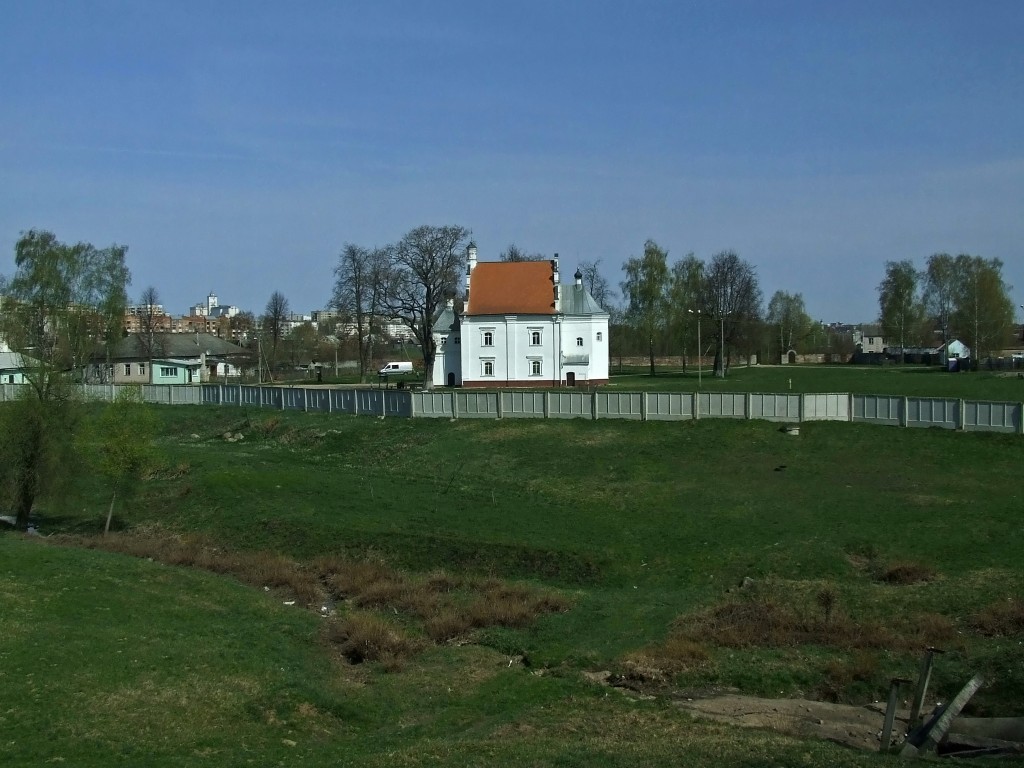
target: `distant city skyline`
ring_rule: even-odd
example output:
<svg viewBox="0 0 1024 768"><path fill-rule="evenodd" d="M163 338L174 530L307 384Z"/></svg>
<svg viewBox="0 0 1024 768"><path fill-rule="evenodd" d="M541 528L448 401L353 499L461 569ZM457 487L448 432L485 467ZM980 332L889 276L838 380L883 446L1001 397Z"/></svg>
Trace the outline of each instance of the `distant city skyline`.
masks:
<svg viewBox="0 0 1024 768"><path fill-rule="evenodd" d="M338 253L346 241L371 246L394 242L414 226L457 224L471 229L483 260L494 260L509 244L562 259L564 269L595 260L618 293L622 263L652 237L675 259L692 252L704 260L730 249L755 266L766 303L776 289L802 294L814 320L850 323L873 322L885 261L909 259L920 267L936 251L1001 258L1019 323L1024 292L1024 7L1018 0L825 3L797 0L576 1L344 3L314 0L297 7L257 1L215 3L108 0L86 3L6 3L0 33L0 275L14 273L13 247L21 231L52 230L62 241L127 244L133 302L152 284L170 313L186 312L213 290L223 301L260 315L272 292L280 291L298 314L328 307Z"/></svg>

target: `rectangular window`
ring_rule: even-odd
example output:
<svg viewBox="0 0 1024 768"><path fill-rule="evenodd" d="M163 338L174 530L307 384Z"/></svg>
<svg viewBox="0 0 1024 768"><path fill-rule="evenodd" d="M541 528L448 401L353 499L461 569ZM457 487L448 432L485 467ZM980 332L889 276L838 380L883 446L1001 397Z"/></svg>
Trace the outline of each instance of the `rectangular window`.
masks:
<svg viewBox="0 0 1024 768"><path fill-rule="evenodd" d="M529 329L530 345L533 346L540 346L542 343L542 331L539 329Z"/></svg>
<svg viewBox="0 0 1024 768"><path fill-rule="evenodd" d="M482 360L482 376L487 377L494 377L494 360Z"/></svg>
<svg viewBox="0 0 1024 768"><path fill-rule="evenodd" d="M493 346L494 334L492 330L486 330L482 332L482 340L481 344L485 347L489 347Z"/></svg>
<svg viewBox="0 0 1024 768"><path fill-rule="evenodd" d="M177 368L168 366L161 366L160 373L161 377L175 377L177 374Z"/></svg>
<svg viewBox="0 0 1024 768"><path fill-rule="evenodd" d="M602 341L602 332L598 331L596 335L596 339L598 342Z"/></svg>
<svg viewBox="0 0 1024 768"><path fill-rule="evenodd" d="M130 376L131 374L131 365L130 363L128 364L124 364L124 375L126 376Z"/></svg>
<svg viewBox="0 0 1024 768"><path fill-rule="evenodd" d="M530 376L542 376L542 361L539 359L531 359L530 362Z"/></svg>
<svg viewBox="0 0 1024 768"><path fill-rule="evenodd" d="M146 364L144 363L139 363L138 368L139 366L139 374L141 375L145 375L146 373Z"/></svg>
<svg viewBox="0 0 1024 768"><path fill-rule="evenodd" d="M576 346L581 347L584 345L583 338L581 337L577 337L576 340Z"/></svg>

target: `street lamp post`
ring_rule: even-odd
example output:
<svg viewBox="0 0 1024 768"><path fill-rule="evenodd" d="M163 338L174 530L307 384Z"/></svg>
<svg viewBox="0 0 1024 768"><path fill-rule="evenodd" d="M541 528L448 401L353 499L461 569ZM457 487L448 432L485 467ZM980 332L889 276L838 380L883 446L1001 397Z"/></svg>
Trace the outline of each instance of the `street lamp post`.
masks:
<svg viewBox="0 0 1024 768"><path fill-rule="evenodd" d="M701 335L701 316L702 312L699 308L695 313L693 309L687 309L688 313L697 315L698 325L698 389L701 389L702 385L702 358Z"/></svg>

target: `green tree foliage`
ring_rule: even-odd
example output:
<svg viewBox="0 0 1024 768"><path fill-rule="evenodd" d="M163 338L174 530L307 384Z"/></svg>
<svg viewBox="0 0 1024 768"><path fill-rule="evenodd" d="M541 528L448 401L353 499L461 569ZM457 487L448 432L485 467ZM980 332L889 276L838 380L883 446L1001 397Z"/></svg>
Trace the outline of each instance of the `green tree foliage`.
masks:
<svg viewBox="0 0 1024 768"><path fill-rule="evenodd" d="M704 272L704 263L691 253L672 265L668 292L669 334L673 344L682 350L684 359L684 370L691 350L695 351L698 357L703 357L703 350L698 348L703 341L699 332L703 309L700 305Z"/></svg>
<svg viewBox="0 0 1024 768"><path fill-rule="evenodd" d="M118 498L123 503L133 496L146 473L157 464L154 438L157 432L158 422L151 408L144 403L138 386L122 389L113 402L107 405L93 426L88 455L93 466L104 479L111 493L111 498L103 533L108 533Z"/></svg>
<svg viewBox="0 0 1024 768"><path fill-rule="evenodd" d="M944 346L949 340L958 287L958 278L955 259L947 253L938 253L928 258L924 275L924 284L923 299L926 312L933 326L940 331Z"/></svg>
<svg viewBox="0 0 1024 768"><path fill-rule="evenodd" d="M955 308L953 312L952 324L959 336L970 340L971 354L976 359L992 355L1004 346L1012 330L1014 315L1008 287L1002 279L1002 262L998 259L985 259L981 257L962 254L957 256L954 263L957 279L954 295Z"/></svg>
<svg viewBox="0 0 1024 768"><path fill-rule="evenodd" d="M774 293L768 304L766 322L778 346L778 356L780 360L790 350L801 352L807 351L806 343L813 329L813 321L807 313L803 296L799 293L793 294L779 290Z"/></svg>
<svg viewBox="0 0 1024 768"><path fill-rule="evenodd" d="M15 513L17 527L25 530L36 501L54 491L78 463L69 459L79 421L75 392L68 384L82 374L91 356L108 347L119 336L127 298L126 287L130 279L125 262L126 247L116 245L100 250L87 243L63 244L50 232L33 230L23 234L15 246L16 273L1 285L0 332L11 347L34 361L24 372L29 385L16 401L1 408L4 440L0 442L0 476L4 481L4 497Z"/></svg>
<svg viewBox="0 0 1024 768"><path fill-rule="evenodd" d="M879 296L880 318L883 336L892 341L898 342L901 350L910 345L917 345L926 340L921 338L921 334L925 312L925 306L918 288L920 274L911 261L904 260L898 262L890 261L885 264L885 277L878 286Z"/></svg>
<svg viewBox="0 0 1024 768"><path fill-rule="evenodd" d="M631 258L622 266L627 278L620 285L626 305L626 320L635 329L642 334L647 342L651 375L655 376L655 345L664 332L667 324L669 270L667 264L667 252L659 247L655 241L650 239L645 242L643 256Z"/></svg>

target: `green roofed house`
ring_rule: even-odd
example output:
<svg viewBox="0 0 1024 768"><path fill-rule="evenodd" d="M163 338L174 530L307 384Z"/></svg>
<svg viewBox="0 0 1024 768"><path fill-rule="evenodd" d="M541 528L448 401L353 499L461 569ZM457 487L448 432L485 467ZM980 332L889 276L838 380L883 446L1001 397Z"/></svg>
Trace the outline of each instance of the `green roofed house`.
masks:
<svg viewBox="0 0 1024 768"><path fill-rule="evenodd" d="M35 359L14 351L4 342L0 340L0 384L21 384L26 382L25 370L38 366L39 362Z"/></svg>
<svg viewBox="0 0 1024 768"><path fill-rule="evenodd" d="M226 379L240 375L240 367L248 356L247 350L209 333L155 333L151 338L143 334L135 333L127 336L113 346L109 359L97 355L90 364L89 379L119 384L195 384Z"/></svg>

